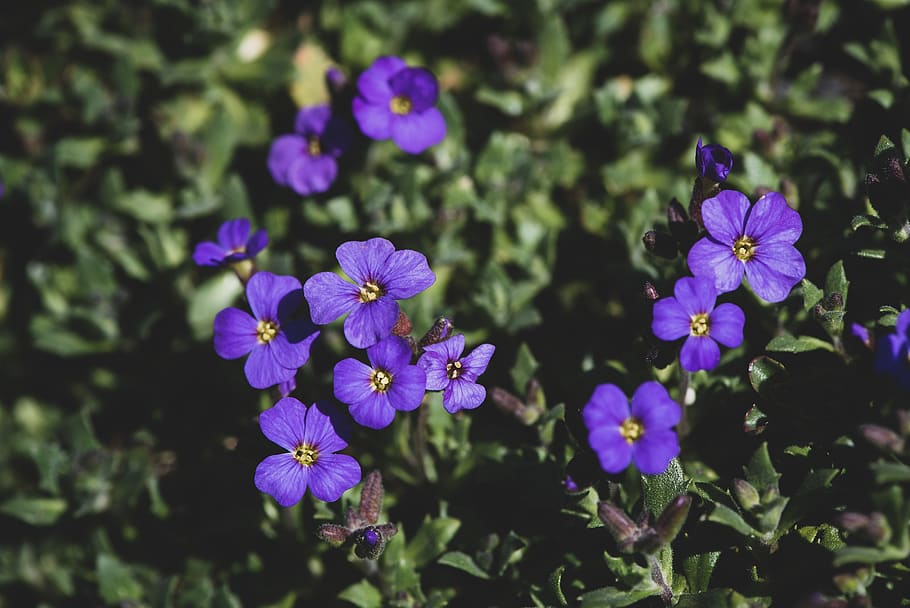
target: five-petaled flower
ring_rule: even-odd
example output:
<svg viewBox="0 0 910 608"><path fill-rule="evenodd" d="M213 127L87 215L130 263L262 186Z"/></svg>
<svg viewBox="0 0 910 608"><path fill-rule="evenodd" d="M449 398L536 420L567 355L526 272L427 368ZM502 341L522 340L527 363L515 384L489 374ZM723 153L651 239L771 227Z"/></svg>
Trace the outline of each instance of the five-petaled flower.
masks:
<svg viewBox="0 0 910 608"><path fill-rule="evenodd" d="M697 143L695 155L695 162L696 168L700 176L710 179L716 182L721 182L725 181L733 165L733 157L730 150L718 144L703 145L700 137Z"/></svg>
<svg viewBox="0 0 910 608"><path fill-rule="evenodd" d="M411 411L419 407L425 394L426 378L424 371L418 366L410 364L412 350L403 338L391 335L366 349L370 366L351 357L338 362L334 369L334 394L338 400L349 405L351 415L356 422L369 428L378 429L388 426L394 418L396 411Z"/></svg>
<svg viewBox="0 0 910 608"><path fill-rule="evenodd" d="M897 319L894 332L883 337L877 341L874 364L876 372L893 376L897 380L898 386L905 390L910 390L910 309L901 312Z"/></svg>
<svg viewBox="0 0 910 608"><path fill-rule="evenodd" d="M196 245L193 255L194 262L200 266L221 266L253 258L268 245L268 237L265 230L261 229L250 235L250 220L246 218L239 218L224 222L218 230L217 243L209 241L203 242Z"/></svg>
<svg viewBox="0 0 910 608"><path fill-rule="evenodd" d="M289 507L299 502L308 486L315 498L328 502L336 501L347 490L360 482L362 468L352 456L334 453L347 447L346 441L339 435L336 411L328 404L318 403L308 407L293 397L287 397L278 401L274 406L260 414L259 421L263 433L267 438L288 451L265 458L256 468L254 481L257 488L273 497L282 506Z"/></svg>
<svg viewBox="0 0 910 608"><path fill-rule="evenodd" d="M794 285L804 277L806 268L802 255L793 245L801 234L802 226L799 214L789 206L783 196L776 192L766 193L751 207L745 194L726 189L713 198L705 200L701 208L702 219L708 235L695 243L688 255L688 265L695 276L711 276L719 293L731 292L740 285L744 272L753 291L760 297L769 302L779 302L786 298Z"/></svg>
<svg viewBox="0 0 910 608"><path fill-rule="evenodd" d="M438 80L430 71L420 67L408 67L403 59L393 56L383 56L376 59L370 67L359 76L357 83L359 96L354 99L352 109L361 131L371 139L380 140L392 139L403 151L413 154L419 153L443 140L446 134L446 124L441 112L435 107L439 94Z"/></svg>
<svg viewBox="0 0 910 608"><path fill-rule="evenodd" d="M627 397L619 387L613 384L601 384L596 387L591 398L583 408L582 415L589 433L588 442L598 457L604 471L614 474L624 470L632 460L643 474L658 474L664 472L671 459L679 454L679 445L677 435L672 429L681 419L681 408L669 395L664 387L657 382L649 381L638 387L632 398L631 412Z"/></svg>
<svg viewBox="0 0 910 608"><path fill-rule="evenodd" d="M464 346L464 335L458 334L444 341L424 346L424 353L416 363L426 371L426 389L432 391L443 391L443 405L448 412L453 414L463 409L474 409L482 404L486 396L486 390L483 386L476 384L476 380L486 369L495 349L492 344L480 344L469 355L462 357Z"/></svg>
<svg viewBox="0 0 910 608"><path fill-rule="evenodd" d="M351 345L357 348L367 348L389 335L399 316L399 306L397 300L409 298L423 291L435 282L435 275L429 267L425 255L412 250L396 250L391 242L382 238L375 238L365 241L352 241L344 243L337 248L336 257L342 269L356 284L349 283L334 273L321 271L304 283L304 293L310 307L311 317L315 324L326 324L349 312L344 324L344 334Z"/></svg>
<svg viewBox="0 0 910 608"><path fill-rule="evenodd" d="M720 357L720 351L717 342L731 348L739 346L743 340L744 313L740 307L730 303L725 303L715 307L717 292L710 277L684 277L677 281L674 288L674 297L663 298L654 304L652 330L659 339L671 341L687 336L680 352L680 363L686 371L710 370L718 365Z"/></svg>
<svg viewBox="0 0 910 608"><path fill-rule="evenodd" d="M275 139L269 151L268 166L273 178L278 184L288 186L302 196L324 192L329 189L336 177L338 168L336 158L341 155L350 142L352 135L347 123L332 115L329 105L316 105L303 108L298 112L295 122L295 134L282 135Z"/></svg>
<svg viewBox="0 0 910 608"><path fill-rule="evenodd" d="M234 359L250 353L244 368L248 381L252 387L262 389L291 380L298 369L306 363L309 357L311 344L320 335L307 320L291 317L304 299L300 283L295 277L277 275L262 271L253 275L247 284L246 293L253 316L237 308L231 307L218 312L214 321L214 346L217 354L226 359Z"/></svg>

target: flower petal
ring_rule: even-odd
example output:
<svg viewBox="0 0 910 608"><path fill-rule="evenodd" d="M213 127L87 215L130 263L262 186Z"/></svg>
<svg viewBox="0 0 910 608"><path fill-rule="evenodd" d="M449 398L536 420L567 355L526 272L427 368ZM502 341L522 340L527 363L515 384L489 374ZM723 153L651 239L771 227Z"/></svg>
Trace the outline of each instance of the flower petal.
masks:
<svg viewBox="0 0 910 608"><path fill-rule="evenodd" d="M391 405L386 393L372 392L366 399L349 405L349 410L351 415L357 423L368 428L377 429L385 428L393 421L396 411Z"/></svg>
<svg viewBox="0 0 910 608"><path fill-rule="evenodd" d="M648 381L638 387L632 397L631 415L639 419L644 426L646 432L669 428L676 425L680 421L682 412L681 408L669 395L666 389L660 383L653 381Z"/></svg>
<svg viewBox="0 0 910 608"><path fill-rule="evenodd" d="M446 362L459 360L464 349L464 345L465 339L463 334L457 334L441 342L427 345L423 348L427 352L432 352L437 354L444 358Z"/></svg>
<svg viewBox="0 0 910 608"><path fill-rule="evenodd" d="M359 463L352 456L341 454L321 454L319 458L310 469L309 482L310 490L315 498L328 502L333 502L339 499L346 491L359 483L361 479L362 473Z"/></svg>
<svg viewBox="0 0 910 608"><path fill-rule="evenodd" d="M328 122L331 117L331 109L328 105L322 104L301 108L298 112L295 118L295 131L304 136L321 136L324 131Z"/></svg>
<svg viewBox="0 0 910 608"><path fill-rule="evenodd" d="M734 190L723 190L718 195L703 202L701 210L703 223L706 229L711 236L725 245L732 247L733 243L744 234L745 220L750 207L749 199L743 194Z"/></svg>
<svg viewBox="0 0 910 608"><path fill-rule="evenodd" d="M676 281L674 288L674 295L679 303L689 316L708 313L713 310L716 300L717 292L711 277L697 276L695 277L683 277Z"/></svg>
<svg viewBox="0 0 910 608"><path fill-rule="evenodd" d="M461 360L462 366L460 377L467 380L476 381L477 377L484 373L495 350L495 346L491 344L481 344L475 348L472 352Z"/></svg>
<svg viewBox="0 0 910 608"><path fill-rule="evenodd" d="M311 346L313 342L318 336L319 332L315 331L296 343L291 343L284 331L281 331L265 346L270 349L273 357L278 364L286 368L296 370L305 365L309 359Z"/></svg>
<svg viewBox="0 0 910 608"><path fill-rule="evenodd" d="M305 405L295 398L287 397L278 401L270 408L260 413L259 418L259 425L264 435L271 441L280 446L289 452L293 451L303 441L305 436L307 409Z"/></svg>
<svg viewBox="0 0 910 608"><path fill-rule="evenodd" d="M448 377L446 370L447 359L442 355L435 352L425 352L417 362L417 365L424 370L426 378L426 390L435 391L442 390L446 388L451 380Z"/></svg>
<svg viewBox="0 0 910 608"><path fill-rule="evenodd" d="M358 97L352 101L352 112L362 133L368 138L380 141L386 140L392 137L391 125L394 116L388 105L389 101L372 103Z"/></svg>
<svg viewBox="0 0 910 608"><path fill-rule="evenodd" d="M680 352L680 362L683 369L692 372L703 370L710 370L714 368L718 365L720 357L720 352L719 347L715 341L708 336L690 336L686 340L683 345Z"/></svg>
<svg viewBox="0 0 910 608"><path fill-rule="evenodd" d="M691 317L674 297L668 297L658 300L653 307L652 331L656 337L662 340L673 341L691 333Z"/></svg>
<svg viewBox="0 0 910 608"><path fill-rule="evenodd" d="M247 284L246 295L255 319L278 322L279 318L278 310L282 299L292 292L301 289L301 285L298 279L292 276L276 275L266 271L261 271L254 274Z"/></svg>
<svg viewBox="0 0 910 608"><path fill-rule="evenodd" d="M227 253L222 247L210 241L197 243L192 257L195 263L200 266L221 266Z"/></svg>
<svg viewBox="0 0 910 608"><path fill-rule="evenodd" d="M412 411L421 405L426 389L426 374L419 366L406 366L395 373L390 387L388 391L389 403L396 409L400 411Z"/></svg>
<svg viewBox="0 0 910 608"><path fill-rule="evenodd" d="M257 466L254 477L254 483L259 490L272 496L281 506L288 507L292 506L301 500L306 490L308 477L308 470L297 462L290 453L268 456Z"/></svg>
<svg viewBox="0 0 910 608"><path fill-rule="evenodd" d="M421 113L413 112L407 115L393 116L390 125L391 136L393 140L400 149L411 154L417 154L440 142L445 138L447 129L444 117L438 108L432 107Z"/></svg>
<svg viewBox="0 0 910 608"><path fill-rule="evenodd" d="M250 230L250 220L246 218L236 218L238 219L228 220L221 225L218 232L218 241L226 250L236 249L245 246Z"/></svg>
<svg viewBox="0 0 910 608"><path fill-rule="evenodd" d="M309 306L312 322L318 325L326 324L349 312L359 305L359 288L331 272L320 272L309 278L303 286L304 296Z"/></svg>
<svg viewBox="0 0 910 608"><path fill-rule="evenodd" d="M329 454L344 449L347 445L346 441L340 436L337 422L333 418L338 418L338 411L324 403L318 403L306 409L306 423L302 439L304 443L313 446L318 450L320 459Z"/></svg>
<svg viewBox="0 0 910 608"><path fill-rule="evenodd" d="M783 195L777 192L769 192L757 200L750 210L745 223L745 232L757 242L759 247L775 244L782 244L791 245L800 237L802 230L802 223L798 212L791 208L787 203Z"/></svg>
<svg viewBox="0 0 910 608"><path fill-rule="evenodd" d="M376 59L367 70L358 77L357 86L360 95L372 103L382 103L388 106L388 102L393 95L389 81L396 73L406 67L405 61L399 57L391 56L381 56Z"/></svg>
<svg viewBox="0 0 910 608"><path fill-rule="evenodd" d="M785 299L795 285L805 276L806 268L803 257L795 247L786 244L763 247L756 250L756 256L746 263L745 273L750 286L756 295L769 302L779 302Z"/></svg>
<svg viewBox="0 0 910 608"><path fill-rule="evenodd" d="M349 343L356 348L367 348L390 334L391 330L398 318L399 312L399 307L396 301L381 296L378 300L357 306L344 322L344 334Z"/></svg>
<svg viewBox="0 0 910 608"><path fill-rule="evenodd" d="M373 392L371 382L372 368L365 364L353 358L347 358L336 363L333 374L334 397L343 403L350 405L361 402L370 397Z"/></svg>
<svg viewBox="0 0 910 608"><path fill-rule="evenodd" d="M277 361L268 346L258 344L251 351L244 366L244 371L249 383L253 388L264 389L285 382L294 376L297 370L284 367Z"/></svg>
<svg viewBox="0 0 910 608"><path fill-rule="evenodd" d="M409 298L423 291L435 283L436 278L429 266L425 255L412 250L399 250L390 254L385 261L384 265L376 269L376 277L388 296L396 300Z"/></svg>
<svg viewBox="0 0 910 608"><path fill-rule="evenodd" d="M671 460L679 454L679 442L675 431L667 429L654 432L647 431L632 447L632 456L635 463L641 473L651 475L663 473Z"/></svg>
<svg viewBox="0 0 910 608"><path fill-rule="evenodd" d="M722 303L709 316L709 336L724 346L732 348L738 347L743 342L743 329L745 321L744 311L739 306L730 303Z"/></svg>
<svg viewBox="0 0 910 608"><path fill-rule="evenodd" d="M482 386L464 378L457 378L450 383L443 393L443 406L451 415L463 409L474 409L480 406L486 398L486 389Z"/></svg>
<svg viewBox="0 0 910 608"><path fill-rule="evenodd" d="M214 347L217 354L224 359L235 359L247 354L258 345L256 329L257 321L247 313L239 309L231 307L220 311L214 319Z"/></svg>
<svg viewBox="0 0 910 608"><path fill-rule="evenodd" d="M589 431L593 431L602 426L609 426L618 428L630 415L628 399L622 390L614 384L600 384L595 389L591 397L582 409L582 416Z"/></svg>
<svg viewBox="0 0 910 608"><path fill-rule="evenodd" d="M252 258L255 256L268 245L268 236L265 229L260 229L253 234L248 240L246 246L246 251L247 257Z"/></svg>
<svg viewBox="0 0 910 608"><path fill-rule="evenodd" d="M337 175L337 162L333 156L327 155L314 156L302 155L290 163L287 170L287 183L298 195L305 196L325 192L330 188Z"/></svg>
<svg viewBox="0 0 910 608"><path fill-rule="evenodd" d="M371 364L374 369L382 369L394 374L399 370L409 365L413 353L409 345L403 338L393 335L389 335L367 349L367 355Z"/></svg>
<svg viewBox="0 0 910 608"><path fill-rule="evenodd" d="M307 147L307 143L305 139L297 135L283 135L276 138L272 143L268 154L267 165L272 176L275 182L283 186L288 184L288 168L292 162L304 155Z"/></svg>
<svg viewBox="0 0 910 608"><path fill-rule="evenodd" d="M436 76L427 69L419 67L401 69L388 80L389 88L394 96L405 96L411 101L411 112L420 113L435 105L439 95L439 86Z"/></svg>
<svg viewBox="0 0 910 608"><path fill-rule="evenodd" d="M622 437L618 425L600 427L589 433L588 442L592 449L597 455L602 469L608 473L614 474L622 471L628 467L632 457L632 446Z"/></svg>
<svg viewBox="0 0 910 608"><path fill-rule="evenodd" d="M342 244L336 249L336 257L342 270L358 285L362 285L369 281L379 283L385 288L384 282L380 280L384 273L389 258L395 251L394 245L386 239L378 237L363 241L349 241Z"/></svg>
<svg viewBox="0 0 910 608"><path fill-rule="evenodd" d="M736 258L732 250L732 245L725 245L709 237L704 237L695 243L688 254L687 263L692 273L696 276L713 277L715 287L720 294L735 290L741 283L744 271L744 264Z"/></svg>

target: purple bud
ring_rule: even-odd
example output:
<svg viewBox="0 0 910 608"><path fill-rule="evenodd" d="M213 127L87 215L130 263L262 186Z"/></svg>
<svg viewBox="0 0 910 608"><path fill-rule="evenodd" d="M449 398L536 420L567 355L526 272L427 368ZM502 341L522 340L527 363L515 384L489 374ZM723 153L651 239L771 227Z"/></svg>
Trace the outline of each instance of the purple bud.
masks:
<svg viewBox="0 0 910 608"><path fill-rule="evenodd" d="M710 144L703 146L701 138L699 138L696 149L695 160L695 165L699 175L719 183L725 181L733 165L733 157L730 150L718 144Z"/></svg>
<svg viewBox="0 0 910 608"><path fill-rule="evenodd" d="M418 342L418 345L421 347L442 342L449 338L452 334L454 327L454 323L449 319L441 316Z"/></svg>
<svg viewBox="0 0 910 608"><path fill-rule="evenodd" d="M363 535L364 541L371 546L375 546L379 541L381 537L378 531L372 528L368 528Z"/></svg>
<svg viewBox="0 0 910 608"><path fill-rule="evenodd" d="M566 474L563 480L563 484L567 492L572 493L578 493L581 489L572 477L568 474Z"/></svg>
<svg viewBox="0 0 910 608"><path fill-rule="evenodd" d="M598 505L598 516L618 544L620 549L625 552L631 552L633 545L640 535L640 530L632 520L627 516L623 510L608 502L600 502Z"/></svg>
<svg viewBox="0 0 910 608"><path fill-rule="evenodd" d="M905 444L902 438L892 430L878 425L870 424L860 425L860 432L867 441L874 446L884 451L898 454L902 452Z"/></svg>
<svg viewBox="0 0 910 608"><path fill-rule="evenodd" d="M760 500L759 493L753 485L742 479L733 479L733 489L737 499L741 506L749 512L760 504Z"/></svg>
<svg viewBox="0 0 910 608"><path fill-rule="evenodd" d="M646 249L650 252L660 257L668 259L673 259L677 256L678 248L674 239L668 234L650 230L642 237L642 241Z"/></svg>
<svg viewBox="0 0 910 608"><path fill-rule="evenodd" d="M690 509L692 501L691 497L687 495L680 495L673 500L664 510L659 517L654 527L654 529L660 539L662 544L667 544L673 541L681 530L687 519Z"/></svg>
<svg viewBox="0 0 910 608"><path fill-rule="evenodd" d="M642 292L646 300L651 301L657 301L660 297L659 293L655 286L649 281L645 281L642 287Z"/></svg>

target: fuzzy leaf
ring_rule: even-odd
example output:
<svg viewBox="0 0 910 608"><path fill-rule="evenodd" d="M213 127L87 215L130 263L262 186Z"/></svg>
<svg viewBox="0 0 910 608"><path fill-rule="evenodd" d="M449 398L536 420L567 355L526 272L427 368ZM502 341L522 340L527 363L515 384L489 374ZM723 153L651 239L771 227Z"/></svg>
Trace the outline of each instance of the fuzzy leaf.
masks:
<svg viewBox="0 0 910 608"><path fill-rule="evenodd" d="M438 560L439 564L447 565L463 571L473 576L487 580L490 578L489 574L480 568L476 563L471 556L459 551L452 551L442 555Z"/></svg>

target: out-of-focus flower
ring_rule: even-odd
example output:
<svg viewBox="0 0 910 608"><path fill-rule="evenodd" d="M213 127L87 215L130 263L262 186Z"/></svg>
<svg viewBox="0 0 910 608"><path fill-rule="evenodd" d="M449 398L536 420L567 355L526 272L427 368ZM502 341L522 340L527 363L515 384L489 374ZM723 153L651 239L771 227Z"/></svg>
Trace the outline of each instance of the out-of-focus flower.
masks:
<svg viewBox="0 0 910 608"><path fill-rule="evenodd" d="M705 177L716 182L721 182L725 181L733 165L733 157L730 150L718 144L703 145L700 137L697 143L695 154L695 165L698 172L701 177Z"/></svg>
<svg viewBox="0 0 910 608"><path fill-rule="evenodd" d="M317 404L307 407L295 398L289 397L282 399L259 416L261 430L268 439L284 448L287 452L267 457L256 468L254 481L257 488L273 497L282 506L289 507L299 502L308 487L316 499L331 502L338 500L344 492L360 482L362 468L352 456L334 453L347 447L346 441L342 439L332 419L335 413L330 405Z"/></svg>
<svg viewBox="0 0 910 608"><path fill-rule="evenodd" d="M794 285L804 277L806 268L802 255L793 245L801 234L802 226L799 214L789 206L781 193L770 192L751 205L743 193L726 189L713 198L704 201L701 209L702 219L708 235L695 243L688 255L688 265L694 275L712 277L719 293L731 292L740 285L744 272L753 291L760 297L769 302L779 302L786 298Z"/></svg>
<svg viewBox="0 0 910 608"><path fill-rule="evenodd" d="M720 357L719 343L734 349L742 343L745 317L741 308L729 302L715 307L717 293L711 277L684 277L677 281L674 288L674 296L659 300L654 304L652 330L659 339L671 341L687 336L680 353L680 363L686 371L710 370L718 365Z"/></svg>
<svg viewBox="0 0 910 608"><path fill-rule="evenodd" d="M268 237L265 230L261 229L250 235L251 222L246 218L239 218L226 221L220 226L217 237L217 243L208 241L197 244L193 254L193 261L200 266L221 266L253 258L268 245Z"/></svg>
<svg viewBox="0 0 910 608"><path fill-rule="evenodd" d="M902 311L897 319L894 333L889 334L876 341L876 349L874 361L874 365L877 372L895 377L900 387L906 390L910 390L910 309Z"/></svg>
<svg viewBox="0 0 910 608"><path fill-rule="evenodd" d="M319 333L308 321L291 317L304 299L300 283L295 277L275 275L264 271L253 275L247 284L246 293L253 316L237 308L227 308L217 314L214 321L214 346L217 354L226 359L234 359L249 354L244 369L248 382L255 388L262 389L292 380L297 370L307 362L312 342L318 337Z"/></svg>
<svg viewBox="0 0 910 608"><path fill-rule="evenodd" d="M324 192L329 189L337 175L337 159L350 144L352 134L347 124L339 118L333 117L329 105L317 105L303 108L298 112L295 123L295 133L282 135L275 139L269 151L268 166L274 180L279 184L289 187L302 196Z"/></svg>
<svg viewBox="0 0 910 608"><path fill-rule="evenodd" d="M304 294L309 305L313 323L326 324L350 312L344 323L344 334L351 345L357 348L367 348L390 334L399 316L398 300L412 297L435 283L435 275L429 267L425 255L412 250L396 250L392 243L382 238L374 238L366 241L350 241L339 246L336 251L336 257L342 269L356 284L351 284L332 272L321 272L308 279L304 285Z"/></svg>
<svg viewBox="0 0 910 608"><path fill-rule="evenodd" d="M446 134L446 124L442 114L435 106L439 95L438 80L428 69L416 67L408 67L403 59L393 56L383 56L376 59L370 67L360 75L357 82L358 96L353 100L352 109L361 131L368 137L377 140L391 139L405 152L416 154L442 141Z"/></svg>
<svg viewBox="0 0 910 608"><path fill-rule="evenodd" d="M583 408L582 415L589 433L588 440L591 447L598 456L601 466L608 473L617 473L625 469L632 460L641 472L647 474L658 474L664 472L671 459L679 454L678 438L673 428L681 419L681 408L670 396L661 384L651 381L642 384L634 393L630 410L628 399L621 389L613 384L602 384L597 386L591 398Z"/></svg>
<svg viewBox="0 0 910 608"><path fill-rule="evenodd" d="M476 383L477 379L486 369L495 349L492 344L482 344L475 348L469 355L462 357L464 346L464 335L458 334L442 342L426 345L424 353L418 361L418 365L426 372L426 389L432 391L443 390L443 405L448 412L453 414L463 409L474 409L482 404L486 396L486 388Z"/></svg>
<svg viewBox="0 0 910 608"><path fill-rule="evenodd" d="M369 366L353 358L344 359L336 364L334 370L334 394L338 400L349 405L351 415L357 423L370 428L379 429L388 426L394 418L396 411L411 411L419 407L425 394L426 378L424 371L418 366L410 364L412 351L408 343L402 338L390 335L366 349L370 364Z"/></svg>

